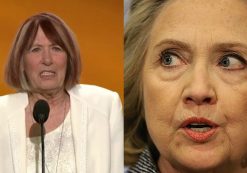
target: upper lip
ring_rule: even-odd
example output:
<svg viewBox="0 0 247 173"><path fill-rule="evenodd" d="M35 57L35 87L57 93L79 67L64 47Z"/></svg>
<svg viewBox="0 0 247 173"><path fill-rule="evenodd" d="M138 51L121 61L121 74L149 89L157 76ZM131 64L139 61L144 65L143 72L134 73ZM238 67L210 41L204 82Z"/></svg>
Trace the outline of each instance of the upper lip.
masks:
<svg viewBox="0 0 247 173"><path fill-rule="evenodd" d="M55 73L55 71L51 70L43 70L39 73L41 74L45 72Z"/></svg>
<svg viewBox="0 0 247 173"><path fill-rule="evenodd" d="M193 123L198 124L203 124L211 127L214 128L219 126L218 124L210 120L203 117L191 117L183 121L180 127L180 128L184 128Z"/></svg>

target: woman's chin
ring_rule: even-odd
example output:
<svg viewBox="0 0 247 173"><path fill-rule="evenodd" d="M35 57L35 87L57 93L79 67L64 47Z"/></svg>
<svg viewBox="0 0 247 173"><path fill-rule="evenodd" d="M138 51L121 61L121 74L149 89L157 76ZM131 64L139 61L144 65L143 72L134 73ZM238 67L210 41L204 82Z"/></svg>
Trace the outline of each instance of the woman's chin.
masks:
<svg viewBox="0 0 247 173"><path fill-rule="evenodd" d="M192 145L186 145L181 148L181 149L182 150L178 149L173 154L171 153L173 156L171 161L177 165L178 167L187 168L188 170L201 171L210 170L215 169L226 163L228 156L227 158L227 153L223 146L213 146L210 144L196 144Z"/></svg>
<svg viewBox="0 0 247 173"><path fill-rule="evenodd" d="M188 154L183 156L177 161L180 161L180 164L183 165L188 168L192 170L207 170L214 169L218 167L223 164L225 158L223 157L225 156L218 154L220 155L209 153L199 153L193 152L195 153L186 153Z"/></svg>

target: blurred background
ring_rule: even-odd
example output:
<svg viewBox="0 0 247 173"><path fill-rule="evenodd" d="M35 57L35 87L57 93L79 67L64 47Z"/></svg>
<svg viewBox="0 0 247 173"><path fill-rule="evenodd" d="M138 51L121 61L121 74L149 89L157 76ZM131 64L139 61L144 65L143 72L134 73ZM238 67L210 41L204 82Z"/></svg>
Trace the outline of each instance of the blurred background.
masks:
<svg viewBox="0 0 247 173"><path fill-rule="evenodd" d="M81 52L83 66L81 78L81 83L98 85L118 92L123 101L123 36L124 14L123 15L124 4L122 0L103 0L105 1L95 0L86 1L78 0L28 0L9 0L1 3L0 12L0 21L1 25L0 30L0 95L16 92L7 86L4 80L4 70L10 47L18 29L23 22L31 15L41 12L50 12L59 16L68 24L75 34L79 43Z"/></svg>

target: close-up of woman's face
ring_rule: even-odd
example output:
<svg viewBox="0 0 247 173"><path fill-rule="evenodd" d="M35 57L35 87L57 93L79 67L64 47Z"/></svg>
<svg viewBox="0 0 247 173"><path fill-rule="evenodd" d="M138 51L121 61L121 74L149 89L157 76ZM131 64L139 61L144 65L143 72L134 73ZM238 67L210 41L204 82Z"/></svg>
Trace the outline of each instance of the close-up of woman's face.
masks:
<svg viewBox="0 0 247 173"><path fill-rule="evenodd" d="M226 168L225 172L232 170L236 171L242 169L247 165L247 134L247 22L247 2L240 0L222 0L218 1L212 0L185 0L183 1L173 0L167 3L162 8L154 22L150 35L147 52L145 58L144 66L142 70L142 82L145 117L149 133L160 154L158 165L161 170L173 170L175 166L180 170L208 170L212 169L224 171L221 166Z"/></svg>
<svg viewBox="0 0 247 173"><path fill-rule="evenodd" d="M55 91L60 89L64 87L64 81L66 73L67 63L67 56L65 51L58 45L51 42L46 36L41 28L39 27L37 34L34 40L33 44L26 54L24 58L24 69L30 85L33 90L38 91Z"/></svg>

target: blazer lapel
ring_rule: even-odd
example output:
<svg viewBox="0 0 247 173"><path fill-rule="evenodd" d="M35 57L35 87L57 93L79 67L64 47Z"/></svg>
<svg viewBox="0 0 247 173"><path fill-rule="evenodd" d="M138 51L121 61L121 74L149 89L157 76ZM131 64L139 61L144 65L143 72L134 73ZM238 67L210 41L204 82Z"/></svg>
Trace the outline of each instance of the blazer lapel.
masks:
<svg viewBox="0 0 247 173"><path fill-rule="evenodd" d="M14 103L14 105L9 105L9 109L10 109L8 117L8 121L10 134L10 145L12 152L12 156L14 164L14 172L17 173L26 173L26 138L25 117L25 107L27 106L28 102L27 94L23 93L21 93L16 95L10 103Z"/></svg>
<svg viewBox="0 0 247 173"><path fill-rule="evenodd" d="M73 136L75 151L76 164L77 172L80 173L86 173L86 149L87 145L86 147L87 123L87 108L85 103L79 98L71 91L70 90L71 108L71 116L72 128Z"/></svg>

